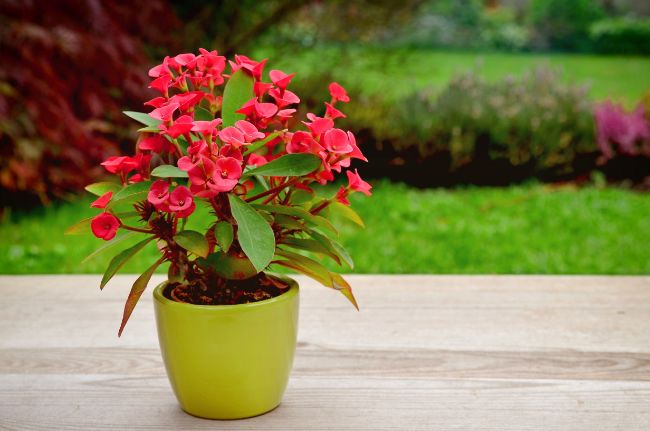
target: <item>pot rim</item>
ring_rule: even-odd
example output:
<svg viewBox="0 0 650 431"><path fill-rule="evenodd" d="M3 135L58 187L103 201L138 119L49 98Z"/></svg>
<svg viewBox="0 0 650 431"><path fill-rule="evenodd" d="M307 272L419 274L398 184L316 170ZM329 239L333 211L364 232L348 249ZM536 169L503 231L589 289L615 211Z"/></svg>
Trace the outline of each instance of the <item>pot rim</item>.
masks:
<svg viewBox="0 0 650 431"><path fill-rule="evenodd" d="M285 301L289 300L297 295L299 287L297 282L291 278L287 277L283 274L282 279L288 282L290 286L287 291L278 296L260 301L242 304L224 305L203 305L179 302L169 299L163 295L164 288L168 282L167 280L154 287L153 294L155 301L163 305L191 309L201 310L228 311L247 310Z"/></svg>

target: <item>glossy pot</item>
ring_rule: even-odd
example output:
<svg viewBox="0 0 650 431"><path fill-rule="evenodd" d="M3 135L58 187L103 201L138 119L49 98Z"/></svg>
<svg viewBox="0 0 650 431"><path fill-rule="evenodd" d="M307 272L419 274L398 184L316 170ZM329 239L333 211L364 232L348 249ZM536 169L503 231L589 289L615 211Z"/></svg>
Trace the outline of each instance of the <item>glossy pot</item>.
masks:
<svg viewBox="0 0 650 431"><path fill-rule="evenodd" d="M234 419L255 416L268 412L280 404L292 366L296 343L299 307L299 291L297 283L291 279L290 288L280 296L266 300L248 304L216 306L181 303L166 298L163 294L165 283L156 287L153 293L160 348L171 385L182 408L191 415L213 419Z"/></svg>

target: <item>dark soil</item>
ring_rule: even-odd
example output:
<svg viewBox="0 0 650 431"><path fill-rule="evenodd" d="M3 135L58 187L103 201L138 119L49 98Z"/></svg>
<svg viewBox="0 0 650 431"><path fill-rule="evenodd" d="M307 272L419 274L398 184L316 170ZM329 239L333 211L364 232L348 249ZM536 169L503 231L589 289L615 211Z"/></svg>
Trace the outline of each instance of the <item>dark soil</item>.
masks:
<svg viewBox="0 0 650 431"><path fill-rule="evenodd" d="M230 305L250 303L265 300L278 296L287 291L289 284L283 280L260 273L253 277L243 280L231 280L219 279L207 284L197 282L189 284L169 283L163 293L165 297L174 301L201 305Z"/></svg>

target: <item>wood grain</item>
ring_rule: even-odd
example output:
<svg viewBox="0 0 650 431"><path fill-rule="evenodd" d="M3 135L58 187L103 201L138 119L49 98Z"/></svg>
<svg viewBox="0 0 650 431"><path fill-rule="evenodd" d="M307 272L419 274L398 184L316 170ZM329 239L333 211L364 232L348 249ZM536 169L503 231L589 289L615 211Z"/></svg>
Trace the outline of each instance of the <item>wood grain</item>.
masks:
<svg viewBox="0 0 650 431"><path fill-rule="evenodd" d="M650 430L650 277L384 276L350 276L362 309L357 314L341 296L301 277L301 325L294 371L282 406L267 415L242 421L226 422L200 420L180 411L167 381L158 350L150 295L143 296L121 340L116 337L122 303L135 276L119 276L100 293L97 276L1 277L0 287L0 430L252 429L315 430L346 429L373 430L403 429L416 430Z"/></svg>

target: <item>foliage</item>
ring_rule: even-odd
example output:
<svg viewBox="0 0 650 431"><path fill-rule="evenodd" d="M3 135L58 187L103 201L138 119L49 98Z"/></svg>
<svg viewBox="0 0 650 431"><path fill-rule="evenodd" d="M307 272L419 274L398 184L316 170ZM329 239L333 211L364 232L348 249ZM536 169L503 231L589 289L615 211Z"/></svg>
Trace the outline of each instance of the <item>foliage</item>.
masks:
<svg viewBox="0 0 650 431"><path fill-rule="evenodd" d="M646 222L650 209L650 200L647 194L616 187L559 187L536 184L517 185L506 188L466 187L451 189L418 189L385 181L377 181L373 186L373 197L362 202L363 196L350 196L365 221L368 229L359 229L344 220L338 222L342 243L355 259L354 273L503 274L650 274L650 243L639 239L650 237L650 223ZM75 198L72 202L62 202L30 211L12 211L0 224L0 274L94 274L101 273L108 263L110 253L135 244L147 235L135 232L117 244L86 235L64 236L63 231L73 217L92 217L96 211L88 206L92 200ZM120 272L127 274L141 273L159 257L158 248L149 245L127 262ZM198 207L185 228L198 231L213 220L208 208ZM82 259L103 244L113 244L110 248L80 263ZM163 264L157 272L163 272L168 264Z"/></svg>
<svg viewBox="0 0 650 431"><path fill-rule="evenodd" d="M118 151L118 144L125 135L127 122L119 114L124 106L142 103L148 96L142 74L147 65L145 44L170 45L168 35L178 24L165 2L158 0L146 2L134 14L131 6L118 2L82 2L74 1L40 2L16 2L1 0L0 6L0 194L2 205L21 204L36 198L46 202L52 195L60 196L68 192L78 190L100 173L95 163Z"/></svg>
<svg viewBox="0 0 650 431"><path fill-rule="evenodd" d="M482 24L480 28L480 39L484 47L505 51L521 51L528 47L530 37L528 29L517 21L514 10L505 7L501 7L493 10L486 10L483 15Z"/></svg>
<svg viewBox="0 0 650 431"><path fill-rule="evenodd" d="M590 29L590 37L595 51L598 52L612 54L627 54L650 55L650 19L640 19L614 18L612 19L600 20L593 24Z"/></svg>
<svg viewBox="0 0 650 431"><path fill-rule="evenodd" d="M496 81L488 81L471 72L457 75L442 92L415 92L400 103L385 103L379 98L369 101L376 109L365 116L351 108L350 128L361 131L360 139L379 142L371 152L375 162L366 172L376 176L381 171L385 175L423 185L469 182L481 184L503 184L531 177L550 179L572 178L594 164L584 162L595 159L597 149L594 141L592 107L586 96L586 87L562 83L557 71L539 68L518 77L509 77ZM392 118L391 124L374 120L378 118Z"/></svg>
<svg viewBox="0 0 650 431"><path fill-rule="evenodd" d="M604 16L604 12L597 0L532 0L528 14L528 19L533 28L534 36L533 45L539 48L566 51L576 51L582 52L590 50L589 29L590 25Z"/></svg>
<svg viewBox="0 0 650 431"><path fill-rule="evenodd" d="M349 256L337 241L338 231L325 216L340 208L339 213L358 221L356 213L347 207L350 194L358 191L370 196L371 186L349 168L352 158L367 161L357 146L354 134L335 127L335 120L345 116L336 106L350 101L346 90L334 81L328 87L331 98L322 117L309 113L305 122L299 124L294 107L301 99L287 88L294 76L275 69L269 72L270 83L264 81L263 71L266 60L258 62L237 54L230 63L231 72L224 76L226 58L213 51L201 49L198 55L187 53L167 58L148 72L152 79L150 86L161 94L144 104L153 108L148 114L128 112L128 116L143 124L134 156L113 156L100 164L120 182L93 184L87 188L99 197L90 205L103 211L89 220L84 220L70 229L73 234L89 224L94 235L107 241L113 240L119 231L142 233L147 238L117 254L110 263L101 282L102 289L125 263L154 239L162 255L135 283L126 304L120 334L148 281L158 265L169 261L168 278L173 284L170 296L177 301L203 304L230 304L255 301L274 296L288 286L264 273L273 264L297 270L342 293L356 306L350 286L316 259L295 253L295 249L351 265ZM349 182L330 197L316 196L312 186L330 182L345 169ZM208 208L213 219L197 231L185 227L199 206ZM252 293L245 288L251 284L260 288Z"/></svg>

